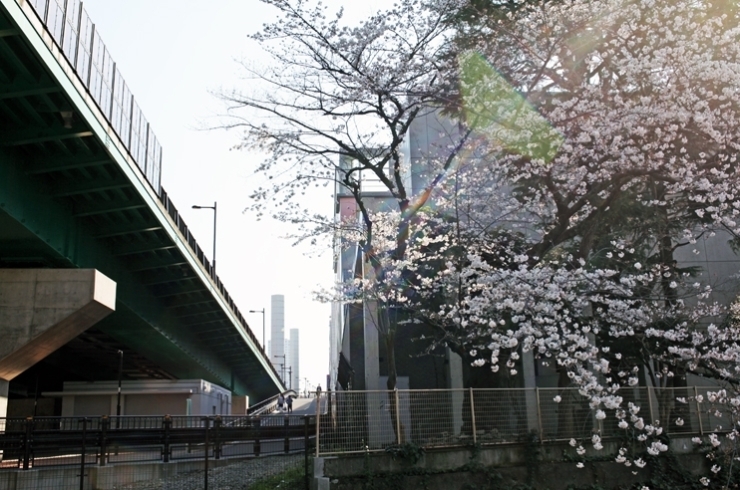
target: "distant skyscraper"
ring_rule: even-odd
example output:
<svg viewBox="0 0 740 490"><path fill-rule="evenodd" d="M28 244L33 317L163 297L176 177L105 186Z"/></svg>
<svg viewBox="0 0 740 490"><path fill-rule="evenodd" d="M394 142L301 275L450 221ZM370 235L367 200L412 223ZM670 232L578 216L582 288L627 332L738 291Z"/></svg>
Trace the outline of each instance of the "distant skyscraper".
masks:
<svg viewBox="0 0 740 490"><path fill-rule="evenodd" d="M290 329L290 337L288 343L288 365L292 367L291 378L289 384L294 390L298 391L300 386L299 383L300 378L299 365L300 358L299 353L299 329Z"/></svg>
<svg viewBox="0 0 740 490"><path fill-rule="evenodd" d="M271 359L276 369L283 379L285 385L289 384L285 378L287 375L285 364L289 364L287 357L283 357L285 354L285 346L284 327L285 323L284 304L285 302L284 295L271 295Z"/></svg>

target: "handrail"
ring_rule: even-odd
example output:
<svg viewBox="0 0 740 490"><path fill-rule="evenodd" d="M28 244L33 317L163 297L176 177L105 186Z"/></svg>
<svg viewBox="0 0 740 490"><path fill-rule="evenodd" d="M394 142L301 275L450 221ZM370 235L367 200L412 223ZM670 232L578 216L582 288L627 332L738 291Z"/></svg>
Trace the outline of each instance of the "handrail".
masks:
<svg viewBox="0 0 740 490"><path fill-rule="evenodd" d="M291 389L281 393L279 393L256 404L251 407L247 410L248 415L252 416L263 415L271 413L275 410L277 403L278 398L281 394L285 397L286 396L290 396L297 397L297 392Z"/></svg>
<svg viewBox="0 0 740 490"><path fill-rule="evenodd" d="M112 456L119 454L119 448L126 448L127 455L117 461L169 461L204 458L199 450L190 455L192 447L210 443L215 458L250 455L256 457L262 454L288 454L306 451L309 447L309 430L315 418L304 415L287 415L283 417L205 416L175 416L166 415L154 417L82 417L50 417L0 418L0 453L3 457L0 473L6 470L25 470L56 466L83 465L87 462L104 467ZM223 452L229 445L242 447L242 452ZM303 448L290 443L300 439L304 441ZM284 440L281 448L273 442ZM261 448L261 441L272 443Z"/></svg>

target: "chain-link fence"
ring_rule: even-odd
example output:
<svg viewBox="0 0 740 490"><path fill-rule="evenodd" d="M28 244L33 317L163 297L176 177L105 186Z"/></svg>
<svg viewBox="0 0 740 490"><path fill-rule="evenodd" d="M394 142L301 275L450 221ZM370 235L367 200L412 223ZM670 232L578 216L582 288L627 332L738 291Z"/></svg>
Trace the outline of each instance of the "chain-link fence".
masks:
<svg viewBox="0 0 740 490"><path fill-rule="evenodd" d="M315 428L318 442L315 455L323 455L381 450L396 444L411 443L425 447L459 446L474 443L486 445L523 442L534 437L541 442L590 438L595 432L606 438L623 434L624 430L618 427L619 420L611 413L602 418L577 389L547 388L516 389L401 390L389 391L342 391L322 394L319 423ZM718 388L693 387L657 388L638 387L619 390L626 411L631 403L640 409L640 416L648 423L660 425L669 434L698 434L727 430L732 424L732 414L727 407L711 403L708 394Z"/></svg>
<svg viewBox="0 0 740 490"><path fill-rule="evenodd" d="M317 416L277 414L239 417L43 417L20 419L0 419L0 489L191 489L248 488L257 480L273 477L293 483L280 488L309 488L309 457L342 453L378 451L397 444L410 443L425 447L437 447L520 443L533 438L543 442L590 438L596 432L607 438L623 434L613 413L602 417L576 389L538 388L530 389L485 389L358 391L322 393L316 405ZM637 387L619 391L625 411L633 404L647 423L658 424L669 434L684 435L726 431L737 421L728 406L716 402L716 387L653 388Z"/></svg>
<svg viewBox="0 0 740 490"><path fill-rule="evenodd" d="M74 489L196 489L249 488L252 483L267 478L276 477L291 480L291 488L309 488L309 455L313 453L313 438L315 434L315 417L280 414L258 417L45 417L19 419L0 419L0 488L10 490L31 488L41 490Z"/></svg>

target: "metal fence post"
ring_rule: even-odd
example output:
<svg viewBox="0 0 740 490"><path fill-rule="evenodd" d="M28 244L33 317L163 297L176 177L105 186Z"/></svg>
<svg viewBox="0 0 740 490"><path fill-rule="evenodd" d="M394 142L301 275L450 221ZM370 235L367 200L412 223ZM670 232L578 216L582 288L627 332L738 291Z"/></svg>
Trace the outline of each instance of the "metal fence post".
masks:
<svg viewBox="0 0 740 490"><path fill-rule="evenodd" d="M319 390L316 393L316 442L315 456L317 457L319 456L320 436L320 408L321 400Z"/></svg>
<svg viewBox="0 0 740 490"><path fill-rule="evenodd" d="M23 469L28 470L30 466L30 462L32 434L33 427L34 421L33 417L27 417L25 423L25 431L23 441Z"/></svg>
<svg viewBox="0 0 740 490"><path fill-rule="evenodd" d="M255 431L254 452L255 456L260 456L261 450L260 432L261 424L261 419L258 415L252 422L253 426L256 427Z"/></svg>
<svg viewBox="0 0 740 490"><path fill-rule="evenodd" d="M287 455L290 451L290 443L289 430L290 420L288 415L286 415L284 419L284 451Z"/></svg>
<svg viewBox="0 0 740 490"><path fill-rule="evenodd" d="M215 459L221 459L221 454L222 448L221 446L220 429L222 425L222 419L220 415L217 415L214 420L214 441L213 439L214 455Z"/></svg>
<svg viewBox="0 0 740 490"><path fill-rule="evenodd" d="M655 412L654 408L652 392L652 388L650 386L646 386L646 390L648 399L649 410L650 414L650 424L653 424L656 420Z"/></svg>
<svg viewBox="0 0 740 490"><path fill-rule="evenodd" d="M472 388L469 388L470 400L471 417L471 421L473 440L474 444L478 443L477 442L477 433L475 413L474 396L474 392Z"/></svg>
<svg viewBox="0 0 740 490"><path fill-rule="evenodd" d="M100 423L101 427L99 442L100 449L100 453L99 466L105 466L107 462L107 432L108 426L110 421L108 416L105 415L101 417Z"/></svg>
<svg viewBox="0 0 740 490"><path fill-rule="evenodd" d="M208 490L208 484L209 450L209 435L210 417L205 417L201 420L205 420L205 452L204 475L204 490Z"/></svg>
<svg viewBox="0 0 740 490"><path fill-rule="evenodd" d="M163 453L162 455L164 463L168 463L170 460L171 447L170 446L170 433L172 422L171 416L169 414L164 416L163 423Z"/></svg>
<svg viewBox="0 0 740 490"><path fill-rule="evenodd" d="M394 388L395 409L396 421L397 444L401 445L402 441L401 432L400 419L399 396L397 388Z"/></svg>
<svg viewBox="0 0 740 490"><path fill-rule="evenodd" d="M84 490L85 467L86 453L86 438L87 426L88 418L84 416L81 420L83 425L82 428L82 436L81 453L80 474L79 489Z"/></svg>
<svg viewBox="0 0 740 490"><path fill-rule="evenodd" d="M704 433L703 429L702 416L700 404L698 397L698 391L696 386L694 386L695 399L698 419L700 435L703 435Z"/></svg>
<svg viewBox="0 0 740 490"><path fill-rule="evenodd" d="M538 428L539 432L540 444L543 444L544 436L542 416L540 397L540 392L539 387L535 387L536 405L537 412Z"/></svg>
<svg viewBox="0 0 740 490"><path fill-rule="evenodd" d="M305 489L309 490L310 483L309 478L308 464L309 444L309 417L307 414L304 418L304 471Z"/></svg>

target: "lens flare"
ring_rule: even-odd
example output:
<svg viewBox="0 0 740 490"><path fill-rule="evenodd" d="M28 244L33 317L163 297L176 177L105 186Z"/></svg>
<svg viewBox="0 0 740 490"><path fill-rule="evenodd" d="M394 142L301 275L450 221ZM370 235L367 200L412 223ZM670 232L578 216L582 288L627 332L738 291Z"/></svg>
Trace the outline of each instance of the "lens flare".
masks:
<svg viewBox="0 0 740 490"><path fill-rule="evenodd" d="M548 163L553 159L563 142L563 136L518 92L477 52L468 52L460 56L461 89L464 109L463 115L468 126L501 147L505 151Z"/></svg>

